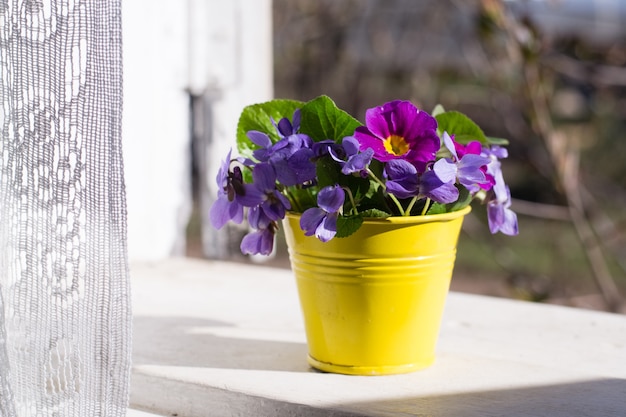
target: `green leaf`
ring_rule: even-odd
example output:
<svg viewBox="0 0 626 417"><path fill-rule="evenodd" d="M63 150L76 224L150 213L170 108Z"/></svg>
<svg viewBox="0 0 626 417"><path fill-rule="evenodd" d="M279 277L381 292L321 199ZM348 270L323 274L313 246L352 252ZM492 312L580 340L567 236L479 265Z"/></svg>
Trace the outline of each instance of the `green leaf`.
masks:
<svg viewBox="0 0 626 417"><path fill-rule="evenodd" d="M291 186L286 188L283 194L287 196L291 203L291 210L300 213L304 212L307 208L315 207L317 204L317 194L318 190L317 187L312 187L304 188L297 186Z"/></svg>
<svg viewBox="0 0 626 417"><path fill-rule="evenodd" d="M493 145L506 146L509 144L509 140L505 139L506 138L487 137L487 140L490 145Z"/></svg>
<svg viewBox="0 0 626 417"><path fill-rule="evenodd" d="M468 190L468 189L461 185L456 185L459 190L459 196L456 202L451 203L446 205L447 212L452 212L460 210L470 204L472 200L472 196Z"/></svg>
<svg viewBox="0 0 626 417"><path fill-rule="evenodd" d="M326 96L320 96L306 103L302 108L301 131L307 134L316 142L329 139L333 140L338 143L346 136L352 135L357 127L362 125L361 123L346 112L338 108L332 100Z"/></svg>
<svg viewBox="0 0 626 417"><path fill-rule="evenodd" d="M337 183L343 187L349 188L353 196L357 201L361 199L367 195L370 189L370 180L366 178L363 178L357 175L342 175Z"/></svg>
<svg viewBox="0 0 626 417"><path fill-rule="evenodd" d="M428 210L426 214L429 215L440 214L447 213L447 208L445 204L435 202L433 203L432 203Z"/></svg>
<svg viewBox="0 0 626 417"><path fill-rule="evenodd" d="M279 138L275 128L271 121L272 117L276 122L285 117L291 120L295 110L303 107L305 103L300 101L281 99L277 99L266 102L247 106L243 109L238 121L237 130L237 145L239 152L242 156L251 157L252 151L259 147L251 142L245 133L251 130L256 130L268 134L273 143L277 142Z"/></svg>
<svg viewBox="0 0 626 417"><path fill-rule="evenodd" d="M446 132L451 135L454 135L455 140L459 143L466 144L472 141L478 141L484 144L488 144L487 138L481 128L467 116L457 111L450 111L438 114L436 117L438 124L438 128L441 133Z"/></svg>
<svg viewBox="0 0 626 417"><path fill-rule="evenodd" d="M373 208L373 209L366 210L361 212L360 214L365 218L385 218L390 216L390 214L382 210Z"/></svg>
<svg viewBox="0 0 626 417"><path fill-rule="evenodd" d="M355 232L359 229L363 222L363 218L359 215L346 217L340 215L337 220L337 232L336 237L340 238L349 236Z"/></svg>
<svg viewBox="0 0 626 417"><path fill-rule="evenodd" d="M431 113L432 116L435 117L446 112L444 108L441 104L437 104Z"/></svg>
<svg viewBox="0 0 626 417"><path fill-rule="evenodd" d="M392 216L393 210L388 204L388 198L385 193L383 187L374 180L369 180L369 188L363 199L359 203L359 210L363 212L368 210L375 209L381 210Z"/></svg>
<svg viewBox="0 0 626 417"><path fill-rule="evenodd" d="M333 160L331 156L325 156L317 160L316 167L317 182L320 188L337 184L342 176L341 172L341 168L337 162Z"/></svg>

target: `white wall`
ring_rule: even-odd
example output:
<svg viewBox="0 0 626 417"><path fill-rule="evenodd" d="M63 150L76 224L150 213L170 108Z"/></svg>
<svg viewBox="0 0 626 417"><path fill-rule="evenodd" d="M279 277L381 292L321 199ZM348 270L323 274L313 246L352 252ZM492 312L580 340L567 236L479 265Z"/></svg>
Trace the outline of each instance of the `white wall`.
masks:
<svg viewBox="0 0 626 417"><path fill-rule="evenodd" d="M189 93L204 97L211 115L207 133L206 156L209 193L215 194L214 180L219 162L234 143L237 119L242 107L247 104L268 100L272 95L271 0L199 0L177 1L155 0L123 0L124 71L124 101L123 134L128 207L129 255L131 259L154 260L185 253L184 233L191 209Z"/></svg>

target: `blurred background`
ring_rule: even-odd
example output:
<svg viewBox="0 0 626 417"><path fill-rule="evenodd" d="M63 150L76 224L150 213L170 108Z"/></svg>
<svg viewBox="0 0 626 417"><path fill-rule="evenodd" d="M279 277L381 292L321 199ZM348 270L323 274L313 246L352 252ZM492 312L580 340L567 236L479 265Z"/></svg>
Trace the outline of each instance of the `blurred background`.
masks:
<svg viewBox="0 0 626 417"><path fill-rule="evenodd" d="M429 112L439 103L447 109L457 109L477 121L488 135L509 139L509 159L502 165L514 199L512 208L519 216L520 236L489 235L484 208L477 206L464 224L452 286L455 290L625 313L626 277L626 14L626 2L619 0L546 0L542 1L458 0L275 0L265 3L270 23L264 60L252 60L247 70L271 78L271 87L255 95L238 94L242 101L231 107L231 114L245 105L275 97L309 100L323 93L333 98L337 105L362 120L366 109L394 99L408 99ZM228 146L214 147L215 139L202 133L223 118L210 106L221 98L216 89L191 87L185 89L191 122L186 165L189 169L188 204L177 211L179 222L184 225L184 239L169 253L289 267L285 245L279 238L275 256L264 262L239 256L238 244L246 229L236 227L218 233L207 228L206 219L214 173L205 166L222 158ZM259 24L259 15L249 8L252 2L238 1L235 13L250 25ZM224 128L234 141L234 122L231 117ZM232 33L236 45L251 47Z"/></svg>

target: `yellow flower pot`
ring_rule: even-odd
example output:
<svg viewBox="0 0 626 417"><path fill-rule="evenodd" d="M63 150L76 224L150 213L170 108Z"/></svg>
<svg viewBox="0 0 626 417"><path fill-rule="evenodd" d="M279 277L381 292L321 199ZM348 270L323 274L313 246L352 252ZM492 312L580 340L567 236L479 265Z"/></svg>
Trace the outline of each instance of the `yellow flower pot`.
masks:
<svg viewBox="0 0 626 417"><path fill-rule="evenodd" d="M366 220L357 232L347 238L336 238L324 243L313 237L305 236L299 225L300 215L289 213L283 223L293 272L296 278L309 349L308 364L322 371L358 375L380 375L410 372L430 366L434 360L441 319L456 257L456 246L464 216L471 211L468 207L458 212L437 215L387 218Z"/></svg>

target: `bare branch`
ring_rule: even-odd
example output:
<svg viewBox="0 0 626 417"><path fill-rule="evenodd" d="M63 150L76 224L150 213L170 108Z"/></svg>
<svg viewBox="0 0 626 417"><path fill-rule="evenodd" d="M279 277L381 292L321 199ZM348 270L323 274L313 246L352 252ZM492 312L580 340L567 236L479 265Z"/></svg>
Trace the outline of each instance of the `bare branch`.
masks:
<svg viewBox="0 0 626 417"><path fill-rule="evenodd" d="M544 65L559 73L571 78L579 81L590 82L593 84L601 86L626 86L626 68L613 66L593 64L579 61L564 55L559 55L547 58L541 61Z"/></svg>
<svg viewBox="0 0 626 417"><path fill-rule="evenodd" d="M564 221L571 221L570 213L568 207L534 202L516 199L512 199L512 209L519 214L546 219Z"/></svg>

